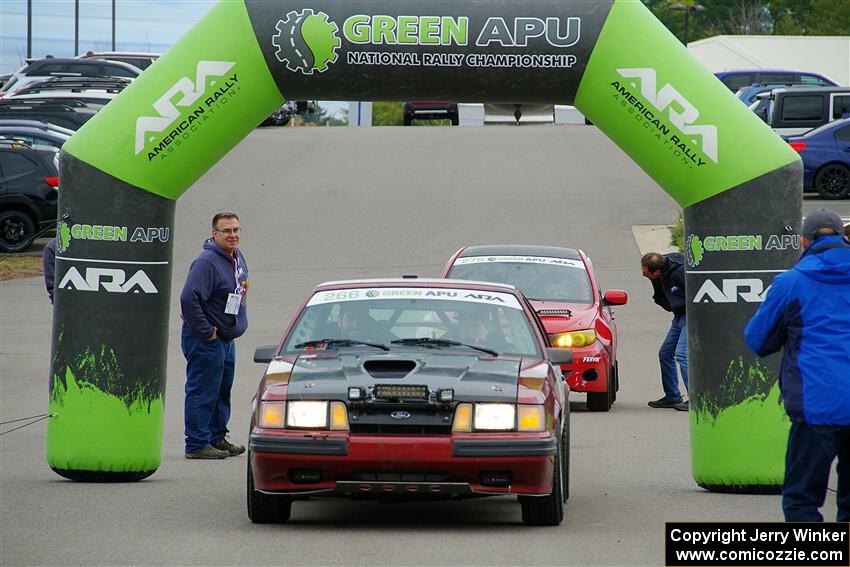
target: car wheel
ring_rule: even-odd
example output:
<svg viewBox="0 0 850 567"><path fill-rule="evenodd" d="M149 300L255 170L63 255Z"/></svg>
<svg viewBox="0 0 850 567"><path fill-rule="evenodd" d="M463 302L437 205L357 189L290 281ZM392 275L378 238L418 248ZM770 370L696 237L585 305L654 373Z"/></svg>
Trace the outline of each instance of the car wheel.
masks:
<svg viewBox="0 0 850 567"><path fill-rule="evenodd" d="M814 181L814 186L816 190L823 199L840 199L847 198L850 193L850 169L844 165L833 163L825 166L820 169L815 176Z"/></svg>
<svg viewBox="0 0 850 567"><path fill-rule="evenodd" d="M614 384L613 392L612 403L616 401L617 395L618 390L619 392L619 382L618 363L616 360L612 368L613 378L613 386Z"/></svg>
<svg viewBox="0 0 850 567"><path fill-rule="evenodd" d="M569 498L570 492L570 433L571 429L570 420L570 411L569 402L567 402L564 417L565 424L564 433L562 437L563 472L564 482L562 490L562 499L565 504Z"/></svg>
<svg viewBox="0 0 850 567"><path fill-rule="evenodd" d="M250 452L247 461L247 509L248 515L252 522L260 524L273 523L284 523L289 520L291 513L292 499L289 497L264 494L255 489L254 484Z"/></svg>
<svg viewBox="0 0 850 567"><path fill-rule="evenodd" d="M31 246L35 237L36 230L34 222L29 215L22 211L16 210L8 210L0 213L0 250L7 253L11 253L22 252Z"/></svg>
<svg viewBox="0 0 850 567"><path fill-rule="evenodd" d="M611 408L613 401L613 390L614 388L613 377L610 373L607 377L606 392L587 392L587 406L588 410L596 412L608 412Z"/></svg>
<svg viewBox="0 0 850 567"><path fill-rule="evenodd" d="M563 435L557 445L553 469L553 486L552 491L549 495L541 496L519 496L518 500L521 506L523 523L536 526L546 525L551 526L558 525L562 522L564 515L564 505L563 492L565 479L563 472L563 454L562 450L563 440Z"/></svg>

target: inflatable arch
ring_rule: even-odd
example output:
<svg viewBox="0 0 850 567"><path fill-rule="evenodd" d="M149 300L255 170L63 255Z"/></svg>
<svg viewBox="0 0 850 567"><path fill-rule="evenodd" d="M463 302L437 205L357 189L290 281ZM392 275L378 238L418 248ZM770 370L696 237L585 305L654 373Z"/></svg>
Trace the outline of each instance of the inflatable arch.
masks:
<svg viewBox="0 0 850 567"><path fill-rule="evenodd" d="M777 360L761 362L748 353L741 332L775 273L791 265L799 253L802 169L798 155L705 70L638 0L501 2L474 0L438 0L427 2L226 0L217 5L148 70L81 129L64 145L53 333L47 461L56 473L74 480L122 481L142 479L157 470L161 457L175 200L285 99L440 100L574 104L629 155L685 209L693 477L700 486L716 491L775 492L781 487L787 423L777 391Z"/></svg>

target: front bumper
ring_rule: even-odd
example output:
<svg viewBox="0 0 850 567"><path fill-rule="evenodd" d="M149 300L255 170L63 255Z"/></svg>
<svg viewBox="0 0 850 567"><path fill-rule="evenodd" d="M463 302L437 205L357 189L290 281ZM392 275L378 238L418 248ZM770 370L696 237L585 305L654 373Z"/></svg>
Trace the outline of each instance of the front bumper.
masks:
<svg viewBox="0 0 850 567"><path fill-rule="evenodd" d="M351 436L347 432L315 434L286 432L272 433L262 430L253 432L249 439L249 448L256 489L264 492L297 495L317 495L372 498L406 496L433 498L458 498L502 494L549 494L552 488L553 458L556 452L556 438L545 434L526 434L509 438L492 434L439 436ZM501 479L500 485L494 485L493 478Z"/></svg>
<svg viewBox="0 0 850 567"><path fill-rule="evenodd" d="M573 364L562 366L565 378L571 390L578 392L606 392L609 376L609 362L603 347L598 341L587 347L573 349Z"/></svg>

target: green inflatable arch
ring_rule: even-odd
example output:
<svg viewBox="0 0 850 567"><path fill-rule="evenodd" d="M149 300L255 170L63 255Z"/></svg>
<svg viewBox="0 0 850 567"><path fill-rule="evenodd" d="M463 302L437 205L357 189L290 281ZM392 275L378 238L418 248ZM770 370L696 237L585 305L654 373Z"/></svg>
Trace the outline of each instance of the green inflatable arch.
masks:
<svg viewBox="0 0 850 567"><path fill-rule="evenodd" d="M53 471L74 480L135 481L155 472L161 457L175 200L285 99L388 100L414 99L574 104L684 207L688 254L687 282L693 476L699 485L717 491L774 492L781 486L787 422L777 393L776 362L764 364L748 354L741 332L774 275L791 265L799 252L802 168L797 154L739 102L636 0L515 2L471 0L412 2L230 0L221 2L157 62L64 144L50 395L47 459Z"/></svg>

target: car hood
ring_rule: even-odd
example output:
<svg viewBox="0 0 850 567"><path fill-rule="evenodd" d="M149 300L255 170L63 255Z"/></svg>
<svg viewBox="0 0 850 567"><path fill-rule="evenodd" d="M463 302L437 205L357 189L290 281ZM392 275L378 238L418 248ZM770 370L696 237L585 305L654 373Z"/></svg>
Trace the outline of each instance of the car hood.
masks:
<svg viewBox="0 0 850 567"><path fill-rule="evenodd" d="M583 329L594 328L597 311L596 305L588 304L550 301L530 300L532 306L539 316L547 333L551 334ZM566 310L571 312L568 316Z"/></svg>
<svg viewBox="0 0 850 567"><path fill-rule="evenodd" d="M368 390L377 384L402 385L425 385L432 394L440 389L449 388L454 390L454 399L458 401L469 401L516 402L521 358L493 358L483 355L424 353L418 351L411 353L345 353L334 356L323 354L300 355L294 364L289 377L287 392L287 399L300 399L347 400L349 387L362 387Z"/></svg>

